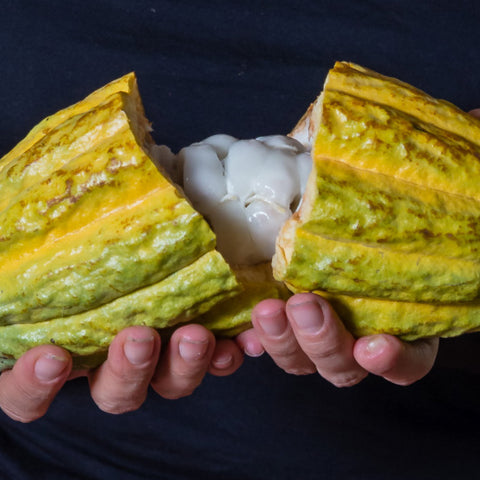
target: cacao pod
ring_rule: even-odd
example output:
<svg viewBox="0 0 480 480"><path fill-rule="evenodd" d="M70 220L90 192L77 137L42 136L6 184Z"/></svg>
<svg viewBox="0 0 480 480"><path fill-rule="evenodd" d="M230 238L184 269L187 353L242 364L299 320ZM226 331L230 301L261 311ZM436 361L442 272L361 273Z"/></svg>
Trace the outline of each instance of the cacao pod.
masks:
<svg viewBox="0 0 480 480"><path fill-rule="evenodd" d="M299 210L286 222L277 238L273 269L268 262L255 266L229 265L215 249L216 239L209 225L159 164L159 150L152 140L133 72L107 85L80 102L43 120L10 152L0 159L0 277L0 369L9 368L22 353L40 343L55 343L71 351L77 368L96 366L102 359L114 335L127 325L148 325L168 333L177 323L199 321L218 335L235 335L249 325L252 306L265 297L287 298L284 282L291 291L317 291L334 305L351 332L357 336L385 332L409 340L432 335L450 336L480 329L479 200L476 187L480 172L480 122L449 103L435 99L412 86L351 63L337 62L327 77L322 93L289 135L310 145L313 166Z"/></svg>
<svg viewBox="0 0 480 480"><path fill-rule="evenodd" d="M312 147L313 168L300 210L286 222L278 238L274 266L275 278L286 282L295 291L323 291L335 306L353 333L359 335L387 332L408 339L434 335L448 336L476 330L480 327L480 265L478 261L480 209L478 187L480 176L480 121L447 102L435 99L414 87L351 63L337 62L327 77L322 93L291 134L300 138L308 138Z"/></svg>
<svg viewBox="0 0 480 480"><path fill-rule="evenodd" d="M0 276L2 283L0 290L0 368L11 366L20 355L34 345L51 342L66 348L74 355L77 367L97 361L98 354L105 352L114 335L127 325L147 325L160 329L197 317L223 299L235 294L240 288L233 272L215 248L215 237L207 223L178 189L156 168L149 155L153 146L134 76L129 74L95 92L84 100L46 119L33 129L22 142L0 160Z"/></svg>

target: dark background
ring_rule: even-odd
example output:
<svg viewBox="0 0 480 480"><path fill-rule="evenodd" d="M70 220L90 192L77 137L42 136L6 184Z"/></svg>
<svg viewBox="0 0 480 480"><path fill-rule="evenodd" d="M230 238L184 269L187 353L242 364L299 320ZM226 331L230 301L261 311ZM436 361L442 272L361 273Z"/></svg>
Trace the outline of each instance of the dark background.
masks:
<svg viewBox="0 0 480 480"><path fill-rule="evenodd" d="M98 87L132 70L136 71L147 115L153 123L155 139L176 149L215 133L228 133L242 138L288 132L321 90L325 75L335 60L349 60L406 81L467 110L480 106L480 9L478 1L346 1L248 1L2 0L0 8L0 156L10 150L40 119L80 99ZM94 406L84 379L74 380L65 387L44 419L24 426L0 414L0 479L9 479L303 479L480 479L478 390L480 354L477 334L442 342L439 361L429 376L409 388L394 386L372 376L356 387L339 390L316 376L296 377L283 374L267 356L248 360L236 374L225 379L208 377L192 397L170 402L152 394L140 411L120 416L105 415Z"/></svg>

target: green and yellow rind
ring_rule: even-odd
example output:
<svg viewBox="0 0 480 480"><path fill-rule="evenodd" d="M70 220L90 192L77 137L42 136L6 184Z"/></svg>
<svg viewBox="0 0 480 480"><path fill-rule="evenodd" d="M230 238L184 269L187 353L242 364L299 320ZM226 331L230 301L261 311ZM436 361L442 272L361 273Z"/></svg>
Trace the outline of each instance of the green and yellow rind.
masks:
<svg viewBox="0 0 480 480"><path fill-rule="evenodd" d="M401 80L383 75L365 67L349 62L338 61L330 71L327 77L325 86L325 90L333 90L360 97L375 103L385 105L418 119L422 122L454 134L465 139L470 143L480 144L480 120L470 115L448 101L432 97L421 90Z"/></svg>
<svg viewBox="0 0 480 480"><path fill-rule="evenodd" d="M397 302L393 301L332 294L324 292L317 292L329 301L349 330L356 337L385 333L397 336L406 341L411 341L432 336L447 337L457 336L466 333L478 331L480 327L480 302L452 304L422 303Z"/></svg>
<svg viewBox="0 0 480 480"><path fill-rule="evenodd" d="M315 290L320 284L326 291L356 295L410 301L449 303L459 301L473 301L478 298L480 287L480 264L477 260L480 246L480 203L458 196L422 187L416 188L404 181L352 167L343 163L326 159L315 162L312 178L307 194L309 207L301 210L297 221L290 222L290 234L295 243L288 261L277 266L277 275L301 290Z"/></svg>
<svg viewBox="0 0 480 480"><path fill-rule="evenodd" d="M352 166L397 178L419 185L473 198L480 199L475 179L480 175L480 146L447 130L442 130L429 123L386 105L334 90L326 90L323 94L323 106L318 131L312 148L314 158L328 158L344 162ZM456 121L452 113L451 124Z"/></svg>
<svg viewBox="0 0 480 480"><path fill-rule="evenodd" d="M206 222L172 184L159 172L141 145L131 123L131 100L122 93L116 93L108 101L92 111L70 118L54 128L40 140L46 148L36 145L27 150L1 173L8 172L1 185L12 190L6 197L8 204L0 213L0 275L5 281L0 291L0 324L43 321L62 315L70 315L94 308L141 287L154 283L194 261L215 247L215 237ZM90 144L71 147L77 124L80 132L90 138ZM109 110L117 117L116 128L104 128ZM34 175L27 172L47 156L49 168L36 169ZM56 141L47 142L53 134Z"/></svg>
<svg viewBox="0 0 480 480"><path fill-rule="evenodd" d="M116 93L123 92L133 99L138 108L139 116L142 116L143 112L137 85L136 75L132 72L115 80L95 91L80 101L66 108L61 110L39 122L13 149L0 159L0 168L7 164L21 155L48 135L52 130L66 122L70 119L96 109L98 106Z"/></svg>
<svg viewBox="0 0 480 480"><path fill-rule="evenodd" d="M399 251L406 253L420 251L424 254L441 255L448 251L449 257L467 260L477 260L480 252L480 203L468 198L418 186L413 188L411 184L393 177L359 169L343 163L322 158L322 161L315 162L314 171L315 188L311 189L311 206L308 211L302 212L302 227L312 232L336 238L358 242L368 246Z"/></svg>
<svg viewBox="0 0 480 480"><path fill-rule="evenodd" d="M192 206L182 193L154 164L149 153L153 144L133 73L129 74L95 92L84 100L42 121L10 152L0 160L0 325L0 353L4 369L27 349L42 343L54 343L65 348L75 355L75 365L92 364L102 357L109 342L120 329L129 325L147 325L161 329L200 316L216 304L240 291L241 287L230 267L215 250L215 236L205 220Z"/></svg>
<svg viewBox="0 0 480 480"><path fill-rule="evenodd" d="M296 230L295 249L285 271L278 273L297 289L306 291L317 290L320 284L324 290L337 293L398 300L446 303L472 301L478 297L478 287L480 280L480 270L477 263L448 258L437 255L424 255L420 252L412 253L402 253L390 250L369 247L358 243L332 239L312 233L302 227Z"/></svg>
<svg viewBox="0 0 480 480"><path fill-rule="evenodd" d="M251 327L251 314L254 307L263 300L273 298L286 300L291 294L284 284L273 279L271 265L268 263L263 263L254 266L241 268L240 267L234 268L235 273L238 281L241 286L241 291L236 295L225 302L220 303L216 305L201 317L196 319L216 335L223 337L232 337Z"/></svg>
<svg viewBox="0 0 480 480"><path fill-rule="evenodd" d="M125 327L133 325L142 325L160 329L186 322L206 312L217 303L236 294L239 289L239 284L232 275L231 270L217 251L210 251L188 266L177 271L161 281L118 298L100 307L77 314L32 324L17 324L0 327L1 348L0 369L2 364L7 366L34 345L49 344L59 345L66 349L75 357L90 358L89 367L92 359L106 351L114 336ZM82 365L81 359L76 358L76 366Z"/></svg>
<svg viewBox="0 0 480 480"><path fill-rule="evenodd" d="M353 64L338 62L328 75L323 93L301 121L298 132L307 126L312 139L313 170L300 211L287 222L278 238L274 266L275 279L287 282L293 291L322 291L339 310L350 330L359 336L385 332L409 339L435 335L449 336L477 330L480 326L480 263L478 259L480 214L480 121L447 102L435 99L407 84Z"/></svg>

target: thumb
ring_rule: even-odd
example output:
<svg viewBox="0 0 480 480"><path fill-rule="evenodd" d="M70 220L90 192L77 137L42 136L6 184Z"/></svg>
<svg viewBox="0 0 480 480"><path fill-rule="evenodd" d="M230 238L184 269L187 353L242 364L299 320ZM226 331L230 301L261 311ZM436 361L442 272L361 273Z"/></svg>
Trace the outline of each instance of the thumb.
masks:
<svg viewBox="0 0 480 480"><path fill-rule="evenodd" d="M17 361L12 370L3 372L0 376L0 407L10 418L22 422L28 422L38 419L46 413L51 403L69 376L72 366L72 361L70 355L62 349L56 346L45 345L33 348L27 352Z"/></svg>

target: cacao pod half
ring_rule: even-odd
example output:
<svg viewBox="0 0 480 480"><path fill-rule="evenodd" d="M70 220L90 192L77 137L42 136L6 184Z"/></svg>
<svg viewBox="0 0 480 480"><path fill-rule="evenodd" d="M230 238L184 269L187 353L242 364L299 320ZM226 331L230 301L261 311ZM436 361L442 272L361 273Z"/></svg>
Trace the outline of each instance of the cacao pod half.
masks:
<svg viewBox="0 0 480 480"><path fill-rule="evenodd" d="M338 62L328 75L322 93L291 134L300 138L308 138L312 146L313 168L300 210L285 224L278 238L274 266L275 278L286 282L295 291L322 291L337 309L352 332L358 336L382 332L394 334L409 339L435 335L451 336L480 328L480 263L478 259L480 206L478 188L480 177L480 121L447 102L435 99L414 87L351 63Z"/></svg>
<svg viewBox="0 0 480 480"><path fill-rule="evenodd" d="M0 160L0 318L0 368L10 367L19 356L34 345L51 342L66 348L75 356L77 366L91 366L106 349L116 333L127 325L147 325L160 329L197 317L222 300L237 293L240 287L233 272L215 248L215 237L207 223L182 194L155 166L149 153L153 146L134 75L129 74L95 92L82 101L46 119L33 129L22 142Z"/></svg>

